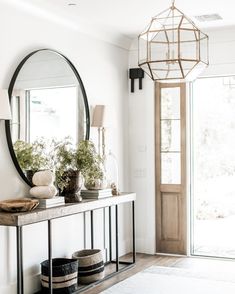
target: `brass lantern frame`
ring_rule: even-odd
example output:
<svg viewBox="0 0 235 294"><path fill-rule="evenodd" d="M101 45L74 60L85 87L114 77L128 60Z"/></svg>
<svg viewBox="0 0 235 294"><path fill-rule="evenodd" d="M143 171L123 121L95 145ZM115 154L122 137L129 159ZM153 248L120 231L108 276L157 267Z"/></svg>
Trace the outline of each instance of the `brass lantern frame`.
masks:
<svg viewBox="0 0 235 294"><path fill-rule="evenodd" d="M199 29L190 18L189 18L175 6L173 1L172 6L157 15L153 17L147 29L138 36L138 65L149 75L152 80L162 81L169 80L173 82L192 80L201 73L201 71L209 65L208 36ZM141 49L141 42L144 47Z"/></svg>

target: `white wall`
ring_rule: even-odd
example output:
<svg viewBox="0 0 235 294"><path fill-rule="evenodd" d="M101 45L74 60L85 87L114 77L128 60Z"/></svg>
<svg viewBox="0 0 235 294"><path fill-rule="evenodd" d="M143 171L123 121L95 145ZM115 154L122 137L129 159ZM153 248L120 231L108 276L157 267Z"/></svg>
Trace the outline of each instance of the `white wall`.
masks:
<svg viewBox="0 0 235 294"><path fill-rule="evenodd" d="M117 156L119 165L121 189L136 191L137 195L136 211L137 251L155 254L155 186L154 163L154 86L152 81L146 76L143 82L143 91L139 90L136 82L135 92L128 97L127 76L128 54L126 50L82 34L74 30L27 13L1 3L0 33L1 37L0 58L0 88L8 88L11 77L17 65L23 57L33 50L41 48L51 48L59 51L68 57L77 68L82 78L87 94L90 105L103 104L108 105L109 117L113 117L111 126L107 131L107 144ZM26 284L26 294L35 291L38 285L39 262L47 258L46 247L47 228L45 223L27 227L24 231L24 248L25 256L24 261ZM208 32L210 37L210 66L203 74L207 75L226 74L235 74L235 33L235 28L224 30ZM4 124L0 121L0 199L9 199L28 195L28 189L17 173L11 160L6 142ZM54 256L70 256L73 251L83 247L83 220L82 215L54 221ZM15 294L16 271L15 256L15 230L0 227L0 245L0 294ZM130 214L129 206L120 212L121 220L121 253L129 251L130 245ZM129 67L137 67L137 51L136 42L134 42L129 54ZM96 237L97 247L102 247L102 242L97 233ZM96 139L96 131L92 130L92 137ZM98 214L94 218L101 219L102 215ZM31 278L35 275L35 280Z"/></svg>
<svg viewBox="0 0 235 294"><path fill-rule="evenodd" d="M1 38L0 55L0 88L7 88L13 73L17 65L23 57L33 50L41 48L50 48L60 51L73 62L81 76L85 87L90 105L105 104L109 106L110 115L115 123L107 132L107 144L117 156L119 165L121 190L128 190L128 157L125 151L128 149L127 142L128 109L127 105L128 89L127 69L128 61L128 54L126 50L82 34L77 31L49 21L36 15L32 15L1 2L0 34ZM32 293L38 289L39 263L47 258L46 244L47 228L46 224L42 223L24 228L24 243L25 293ZM70 256L72 252L83 247L83 216L76 216L54 221L53 244L54 257ZM0 200L28 196L28 188L20 178L11 160L6 142L4 124L1 120L0 130ZM14 229L0 227L0 238L1 242L0 251L0 294L12 294L16 292L15 233ZM121 253L129 251L130 243L130 229L128 225L130 223L129 206L120 211L121 221L120 227ZM96 247L102 247L102 241L96 234ZM101 214L96 214L95 218L101 218ZM94 129L91 136L95 137ZM98 220L94 223L99 226Z"/></svg>
<svg viewBox="0 0 235 294"><path fill-rule="evenodd" d="M137 80L135 87L135 92L129 95L129 143L130 164L129 168L130 172L130 189L137 192L137 209L136 213L137 217L137 230L136 234L137 240L137 251L154 254L155 252L155 180L154 167L155 163L154 144L154 84L150 78L146 74L143 82L143 90L138 90ZM209 48L210 66L206 69L202 75L205 76L231 74L235 74L235 28L226 28L228 29L213 30L207 31L209 38ZM138 54L137 49L138 47L137 40L134 40L129 55L129 68L138 67Z"/></svg>

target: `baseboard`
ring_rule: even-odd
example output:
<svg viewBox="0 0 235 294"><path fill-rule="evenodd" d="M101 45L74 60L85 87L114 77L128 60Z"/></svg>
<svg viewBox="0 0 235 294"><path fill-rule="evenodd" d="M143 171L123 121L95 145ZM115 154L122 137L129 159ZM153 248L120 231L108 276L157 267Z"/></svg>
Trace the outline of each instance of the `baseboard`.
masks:
<svg viewBox="0 0 235 294"><path fill-rule="evenodd" d="M179 257L189 257L187 255L179 254L174 254L157 252L154 254L160 256L164 256Z"/></svg>
<svg viewBox="0 0 235 294"><path fill-rule="evenodd" d="M156 253L155 242L156 244L155 238L147 238L145 239L141 238L137 238L136 241L136 251L140 253L142 253L154 255Z"/></svg>

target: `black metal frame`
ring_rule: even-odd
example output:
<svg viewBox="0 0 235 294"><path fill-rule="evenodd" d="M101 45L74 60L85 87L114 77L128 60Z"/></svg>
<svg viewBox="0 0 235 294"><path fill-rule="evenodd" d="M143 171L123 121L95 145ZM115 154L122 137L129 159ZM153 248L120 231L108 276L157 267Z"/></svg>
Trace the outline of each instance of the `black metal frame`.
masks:
<svg viewBox="0 0 235 294"><path fill-rule="evenodd" d="M25 57L23 59L19 64L16 69L10 82L8 92L10 103L11 103L12 94L16 80L20 71L28 59L35 54L42 51L49 51L54 53L58 55L69 65L76 77L78 81L82 91L85 108L86 118L86 134L85 139L89 141L90 131L90 119L89 106L87 97L85 89L81 78L76 68L70 60L65 56L59 52L51 49L43 48L45 49L40 49L32 52ZM5 125L7 141L10 153L14 164L18 172L24 181L30 186L32 186L32 184L27 178L21 168L17 160L14 150L11 135L10 125L10 121L6 119L5 124Z"/></svg>
<svg viewBox="0 0 235 294"><path fill-rule="evenodd" d="M49 268L49 294L53 294L52 275L52 234L51 236L52 232L52 227L51 220L48 220L48 252Z"/></svg>
<svg viewBox="0 0 235 294"><path fill-rule="evenodd" d="M22 227L16 227L17 249L16 247L17 251L17 294L23 294L24 285L23 280L23 248L22 231Z"/></svg>
<svg viewBox="0 0 235 294"><path fill-rule="evenodd" d="M92 287L99 284L105 280L111 278L119 273L124 271L134 266L136 261L135 233L135 202L133 199L132 204L132 236L133 240L132 247L133 245L132 256L132 261L121 261L119 258L119 239L118 216L118 205L115 205L115 240L116 248L115 252L116 258L114 261L112 258L112 206L109 206L109 261L104 264L107 265L113 263L117 265L115 271L105 276L102 280L91 283L91 284L80 287L75 293L81 293ZM23 271L23 241L22 226L16 226L17 251L17 294L24 294ZM52 283L52 220L48 220L48 249L49 271L49 294L53 294ZM94 221L93 216L94 210L90 210L90 219L91 241L91 248L94 248ZM119 265L123 265L124 267L120 269ZM83 212L84 215L87 212Z"/></svg>

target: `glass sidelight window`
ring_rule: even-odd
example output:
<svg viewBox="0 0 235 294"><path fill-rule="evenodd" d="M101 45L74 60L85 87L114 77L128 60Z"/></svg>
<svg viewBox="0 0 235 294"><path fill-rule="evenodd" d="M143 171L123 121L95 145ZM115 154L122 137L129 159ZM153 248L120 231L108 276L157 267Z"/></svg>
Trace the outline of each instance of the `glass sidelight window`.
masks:
<svg viewBox="0 0 235 294"><path fill-rule="evenodd" d="M180 123L181 122L180 115L180 90L179 86L174 88L161 88L161 116L160 120L161 126L161 184L181 184L181 164L180 160L181 156Z"/></svg>

